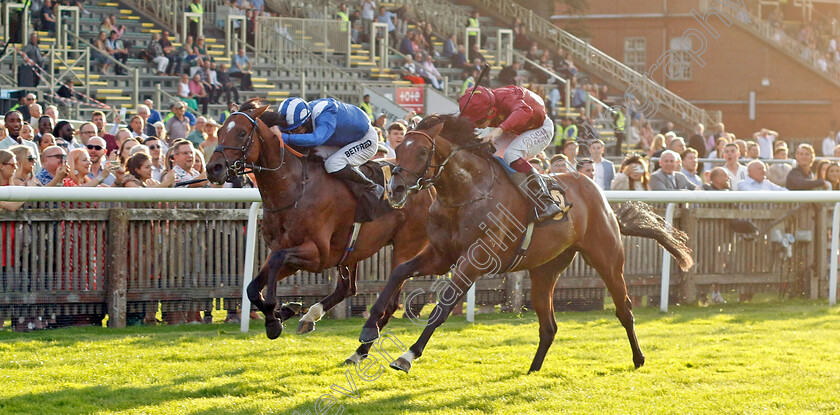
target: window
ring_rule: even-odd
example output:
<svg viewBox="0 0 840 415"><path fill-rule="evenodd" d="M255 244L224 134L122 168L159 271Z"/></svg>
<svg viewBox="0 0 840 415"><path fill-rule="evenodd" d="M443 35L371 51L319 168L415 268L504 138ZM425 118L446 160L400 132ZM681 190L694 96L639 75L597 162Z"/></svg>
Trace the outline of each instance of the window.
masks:
<svg viewBox="0 0 840 415"><path fill-rule="evenodd" d="M692 73L691 69L692 59L689 52L692 45L691 38L678 37L670 39L670 54L668 64L662 68L669 80L690 80Z"/></svg>
<svg viewBox="0 0 840 415"><path fill-rule="evenodd" d="M635 37L631 38L625 38L624 47L624 63L629 67L643 74L646 70L645 66L646 62L646 39L641 37Z"/></svg>

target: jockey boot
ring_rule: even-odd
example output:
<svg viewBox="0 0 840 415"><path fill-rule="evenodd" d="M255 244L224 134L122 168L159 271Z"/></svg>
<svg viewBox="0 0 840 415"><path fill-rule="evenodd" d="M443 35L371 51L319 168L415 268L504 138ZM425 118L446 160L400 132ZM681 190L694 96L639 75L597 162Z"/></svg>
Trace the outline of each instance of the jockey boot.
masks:
<svg viewBox="0 0 840 415"><path fill-rule="evenodd" d="M549 193L548 187L541 175L532 169L529 173L522 173L518 172L512 175L511 177L518 190L529 200L533 203L536 209L536 222L539 223L556 217L565 213L556 203Z"/></svg>
<svg viewBox="0 0 840 415"><path fill-rule="evenodd" d="M335 177L345 181L359 183L363 186L366 191L373 195L378 199L382 199L384 194L384 187L370 180L356 167L348 165L343 168L331 174Z"/></svg>

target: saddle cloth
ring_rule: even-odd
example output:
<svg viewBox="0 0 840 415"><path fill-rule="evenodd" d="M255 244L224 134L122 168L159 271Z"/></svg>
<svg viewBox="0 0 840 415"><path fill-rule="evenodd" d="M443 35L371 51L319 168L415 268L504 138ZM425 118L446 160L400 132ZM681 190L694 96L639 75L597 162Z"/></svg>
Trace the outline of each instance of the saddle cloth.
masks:
<svg viewBox="0 0 840 415"><path fill-rule="evenodd" d="M393 210L386 199L376 197L365 189L362 184L358 183L343 181L357 200L357 204L354 221L357 222L369 222ZM393 165L382 160L369 161L359 167L359 169L364 175L375 183L382 185L383 187L387 186L387 182L390 178L390 171ZM341 148L334 146L320 146L312 149L311 152L318 158L325 160Z"/></svg>
<svg viewBox="0 0 840 415"><path fill-rule="evenodd" d="M565 211L573 205L566 203L565 192L563 186L558 180L556 174L541 174L541 176L548 187L549 193L557 205L559 207ZM502 167L511 180L513 174L522 174L512 169L500 156L492 156ZM569 215L565 214L558 218L553 220L560 221L567 220L568 216ZM529 221L533 221L535 217L528 217Z"/></svg>

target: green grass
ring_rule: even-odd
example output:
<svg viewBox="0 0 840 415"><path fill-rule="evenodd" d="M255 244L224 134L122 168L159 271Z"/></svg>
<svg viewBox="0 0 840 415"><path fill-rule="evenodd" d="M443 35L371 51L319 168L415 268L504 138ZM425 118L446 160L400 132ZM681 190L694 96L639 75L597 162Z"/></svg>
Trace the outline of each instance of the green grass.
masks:
<svg viewBox="0 0 840 415"><path fill-rule="evenodd" d="M340 413L339 404L347 414L544 414L555 413L608 414L840 413L840 310L818 302L793 300L753 304L732 304L710 307L674 307L666 315L651 307L636 310L638 336L648 361L642 369L633 370L628 341L611 311L557 314L559 331L540 374L526 374L537 345L537 325L534 313L479 315L479 324L467 324L461 316L452 317L433 337L423 357L415 362L410 375L385 369L375 381L362 381L353 368L339 365L355 349L362 319L320 321L315 332L305 336L295 335L296 321L287 323L285 333L275 341L265 339L260 323L253 324L251 334L241 334L235 324L136 327L117 330L94 327L24 333L0 332L0 413L67 414L79 413L188 414ZM415 342L421 328L398 318L389 327L390 332L407 346ZM320 413L315 409L318 398L330 392L336 399L336 405ZM355 382L358 394L348 397L332 389L348 389L348 374ZM384 348L396 358L396 345Z"/></svg>

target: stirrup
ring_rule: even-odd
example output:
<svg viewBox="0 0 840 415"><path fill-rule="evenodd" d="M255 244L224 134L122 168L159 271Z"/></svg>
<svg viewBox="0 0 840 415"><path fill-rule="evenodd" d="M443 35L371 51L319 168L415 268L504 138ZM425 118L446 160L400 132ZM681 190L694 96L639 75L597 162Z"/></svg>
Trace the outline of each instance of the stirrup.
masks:
<svg viewBox="0 0 840 415"><path fill-rule="evenodd" d="M552 201L550 204L546 204L545 208L541 211L537 208L534 209L537 211L535 220L538 224L550 220L559 220L563 218L569 210L569 206L562 208Z"/></svg>

